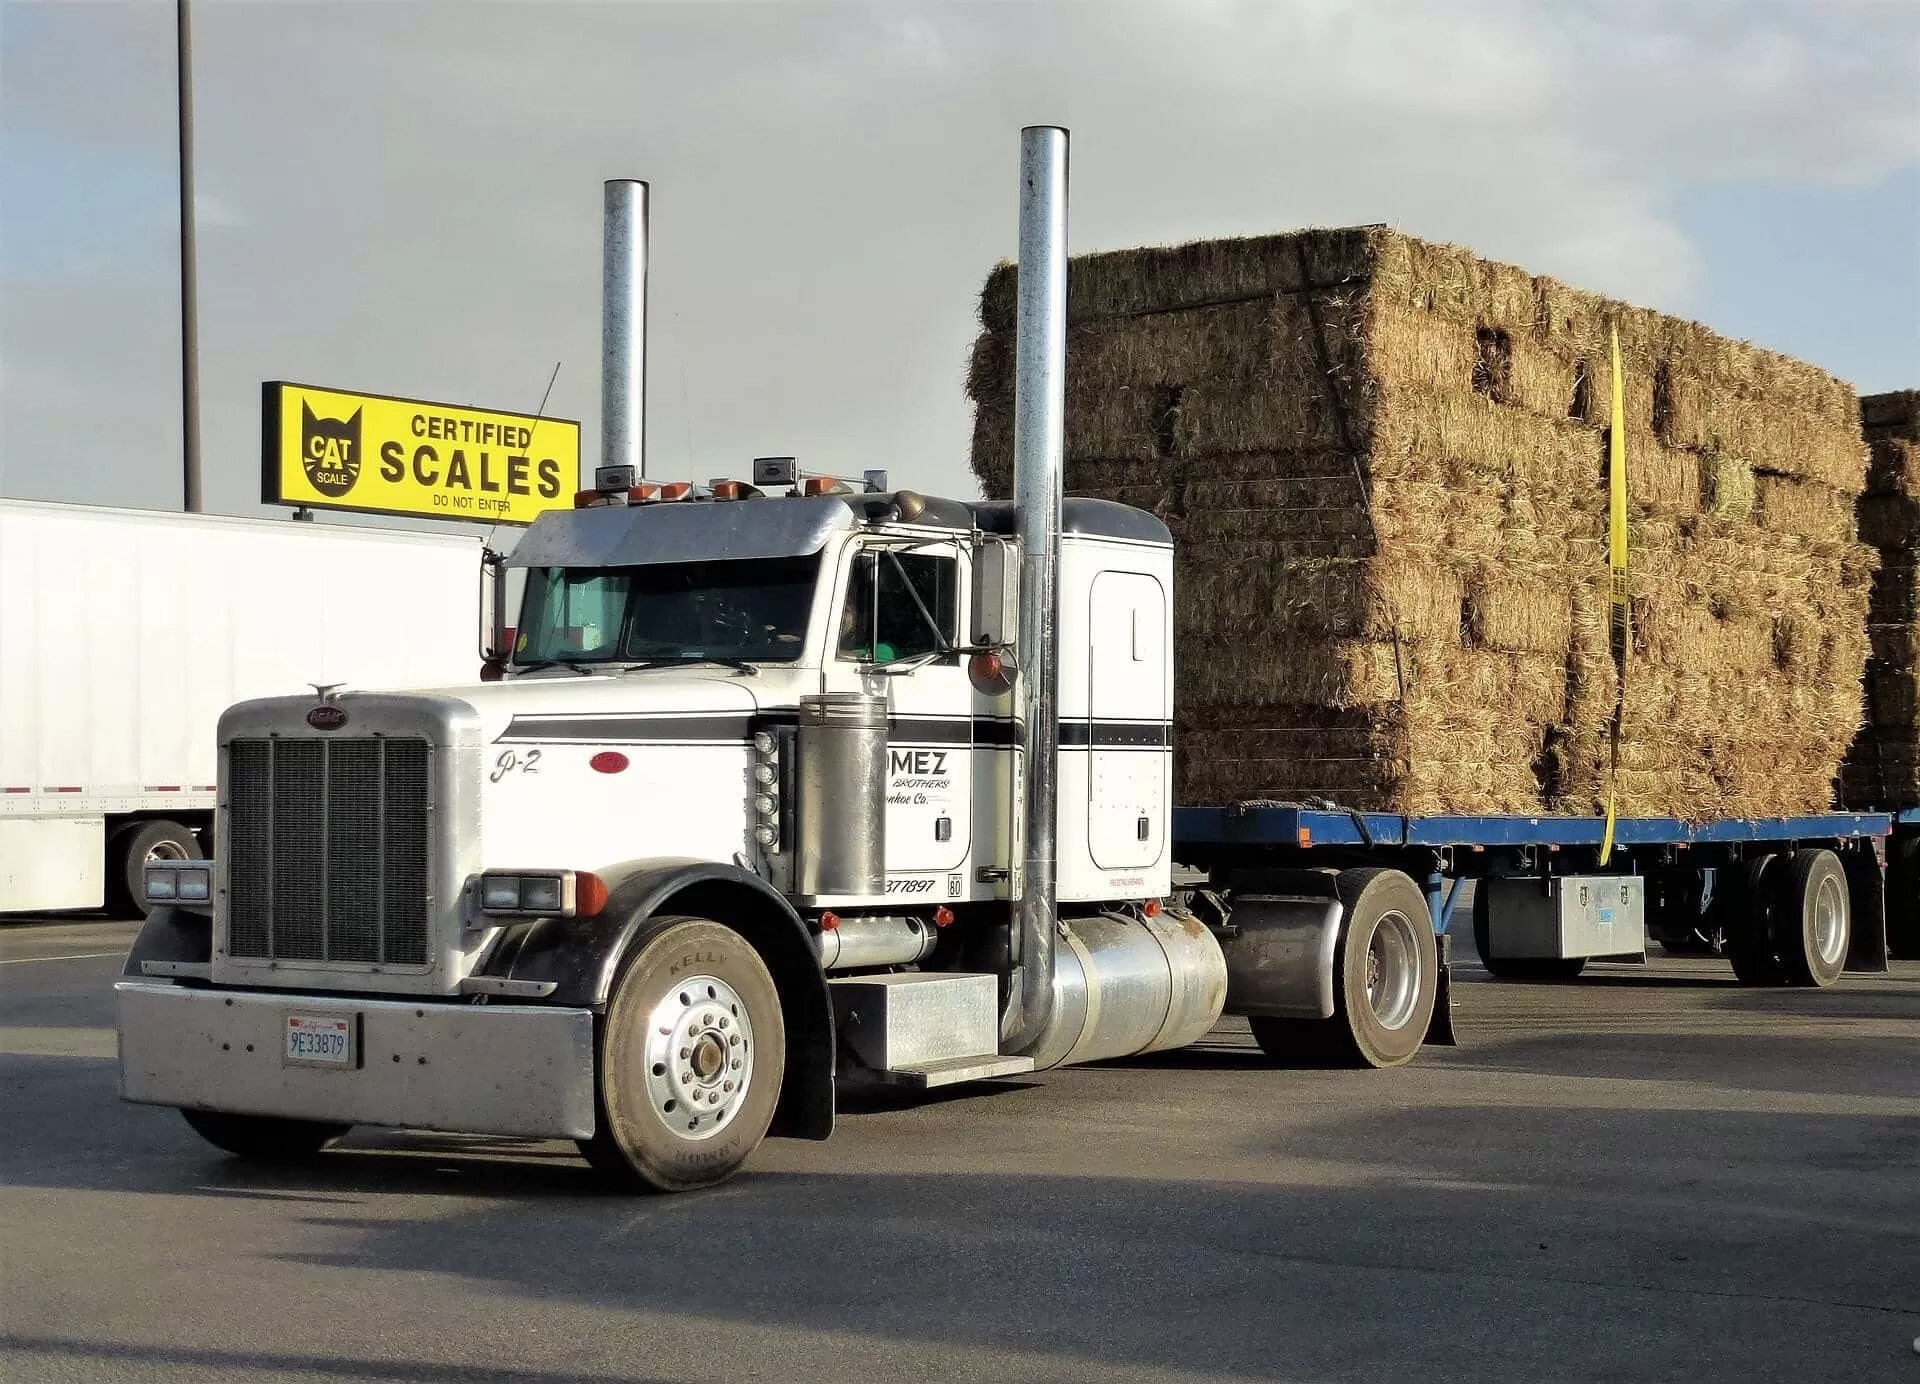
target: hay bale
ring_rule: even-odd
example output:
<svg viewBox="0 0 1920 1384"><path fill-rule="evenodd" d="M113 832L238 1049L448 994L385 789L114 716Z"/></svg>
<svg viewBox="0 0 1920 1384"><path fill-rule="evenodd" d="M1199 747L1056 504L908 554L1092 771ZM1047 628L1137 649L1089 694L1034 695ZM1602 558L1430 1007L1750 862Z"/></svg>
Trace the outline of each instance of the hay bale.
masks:
<svg viewBox="0 0 1920 1384"><path fill-rule="evenodd" d="M1863 429L1871 449L1865 492L1856 502L1860 537L1879 551L1880 564L1871 589L1865 633L1870 647L1858 733L1843 764L1839 781L1841 800L1851 808L1906 806L1920 801L1920 614L1920 389L1864 397L1860 402Z"/></svg>
<svg viewBox="0 0 1920 1384"><path fill-rule="evenodd" d="M1857 401L1847 386L1813 367L1451 247L1368 226L1082 256L1070 264L1065 439L1068 491L1130 502L1162 516L1176 537L1177 771L1183 801L1330 798L1348 806L1408 812L1593 812L1605 798L1622 680L1610 649L1606 559L1610 328L1620 335L1626 415L1635 635L1625 672L1618 793L1624 810L1699 818L1739 811L1819 811L1857 721L1873 555L1855 539L1855 502L1869 483ZM1004 264L987 279L967 387L976 407L972 465L990 494L1011 491L1014 270ZM1876 454L1874 531L1911 532L1920 467ZM1916 599L1874 592L1874 609L1911 611Z"/></svg>

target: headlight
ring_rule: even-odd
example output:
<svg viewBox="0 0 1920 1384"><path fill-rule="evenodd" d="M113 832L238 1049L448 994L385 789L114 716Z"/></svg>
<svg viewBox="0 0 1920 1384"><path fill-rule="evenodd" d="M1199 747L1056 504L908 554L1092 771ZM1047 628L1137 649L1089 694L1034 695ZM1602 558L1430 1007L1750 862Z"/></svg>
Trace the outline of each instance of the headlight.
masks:
<svg viewBox="0 0 1920 1384"><path fill-rule="evenodd" d="M172 867L149 867L145 871L145 890L147 899L154 901L170 901L178 897L178 870Z"/></svg>
<svg viewBox="0 0 1920 1384"><path fill-rule="evenodd" d="M482 907L488 910L517 911L521 905L521 879L516 876L490 876L483 876L482 889Z"/></svg>
<svg viewBox="0 0 1920 1384"><path fill-rule="evenodd" d="M204 902L210 898L210 870L206 867L183 867L177 873L177 896L181 901Z"/></svg>
<svg viewBox="0 0 1920 1384"><path fill-rule="evenodd" d="M476 891L480 913L522 916L592 917L599 914L609 898L606 883L598 876L586 871L561 870L557 871L498 873L481 874Z"/></svg>
<svg viewBox="0 0 1920 1384"><path fill-rule="evenodd" d="M528 877L521 882L520 895L520 906L524 911L549 913L558 911L562 905L562 891L561 880L557 877Z"/></svg>

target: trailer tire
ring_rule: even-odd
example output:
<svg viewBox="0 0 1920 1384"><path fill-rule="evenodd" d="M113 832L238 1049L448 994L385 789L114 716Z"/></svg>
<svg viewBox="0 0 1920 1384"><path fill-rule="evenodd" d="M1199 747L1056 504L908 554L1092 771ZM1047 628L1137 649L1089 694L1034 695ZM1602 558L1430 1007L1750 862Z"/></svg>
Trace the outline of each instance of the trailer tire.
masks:
<svg viewBox="0 0 1920 1384"><path fill-rule="evenodd" d="M146 917L150 911L142 900L145 866L152 860L199 860L207 858L191 828L170 819L151 819L126 823L109 838L106 863L107 907L117 917Z"/></svg>
<svg viewBox="0 0 1920 1384"><path fill-rule="evenodd" d="M1335 1014L1327 1020L1250 1019L1253 1034L1266 1056L1283 1061L1381 1068L1403 1065L1420 1050L1430 1021L1438 989L1438 951L1425 896L1412 879L1400 871L1382 868L1344 870L1334 882L1344 912L1336 951Z"/></svg>
<svg viewBox="0 0 1920 1384"><path fill-rule="evenodd" d="M1492 954L1490 943L1490 892L1477 886L1475 890L1472 922L1475 947L1482 964L1489 974L1501 979L1544 982L1571 981L1583 972L1587 958L1499 958Z"/></svg>
<svg viewBox="0 0 1920 1384"><path fill-rule="evenodd" d="M773 977L755 949L737 932L707 918L664 916L653 920L635 940L614 983L604 1019L596 1027L596 1134L578 1144L584 1156L603 1175L638 1190L675 1193L715 1185L737 1172L765 1136L778 1104L786 1058L784 1017Z"/></svg>
<svg viewBox="0 0 1920 1384"><path fill-rule="evenodd" d="M232 1155L255 1161L293 1161L313 1157L350 1131L351 1125L234 1113L181 1109L183 1118L202 1138Z"/></svg>
<svg viewBox="0 0 1920 1384"><path fill-rule="evenodd" d="M1783 859L1775 871L1772 922L1774 946L1787 980L1794 985L1824 988L1833 984L1843 971L1850 941L1850 900L1844 867L1834 851L1808 848Z"/></svg>
<svg viewBox="0 0 1920 1384"><path fill-rule="evenodd" d="M1749 860L1735 873L1736 886L1723 901L1722 925L1726 939L1725 951L1737 979L1746 986L1775 987L1786 984L1788 977L1776 944L1774 874L1776 857L1767 854Z"/></svg>

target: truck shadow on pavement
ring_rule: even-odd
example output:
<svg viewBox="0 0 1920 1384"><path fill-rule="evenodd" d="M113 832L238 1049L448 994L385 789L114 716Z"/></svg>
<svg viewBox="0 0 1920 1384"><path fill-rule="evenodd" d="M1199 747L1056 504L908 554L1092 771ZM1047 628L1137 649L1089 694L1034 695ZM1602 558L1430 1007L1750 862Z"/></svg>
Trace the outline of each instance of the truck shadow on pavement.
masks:
<svg viewBox="0 0 1920 1384"><path fill-rule="evenodd" d="M1704 1381L1912 1379L1908 1343L1920 1326L1919 1118L1903 1111L1800 1110L1778 1098L1707 1110L1682 1091L1661 1105L1611 1089L1537 1088L1494 1103L1443 1071L1333 1074L1313 1082L1240 1070L1250 1059L1228 1044L1218 1071L1087 1069L1049 1077L1048 1098L936 1102L849 1119L831 1144L769 1144L743 1176L707 1194L664 1198L613 1196L566 1145L367 1131L307 1165L249 1166L206 1149L173 1113L118 1105L111 1061L14 1057L0 1064L0 1097L35 1112L0 1156L8 1185L163 1193L142 1212L189 1228L206 1218L178 1199L231 1198L222 1224L273 1230L248 1256L267 1300L295 1285L345 1312L417 1283L491 1319L504 1311L570 1341L608 1321L633 1322L624 1343L584 1341L603 1356L571 1376L498 1360L486 1369L230 1349L218 1319L190 1346L97 1344L58 1330L14 1336L12 1348L85 1375L108 1363L349 1378L551 1384L568 1377L625 1378L743 1375L743 1358L774 1378L856 1379L958 1374L987 1379L1108 1379L1124 1365L1189 1377L1455 1381L1675 1377ZM1578 1058L1519 1042L1487 1055L1549 1068ZM1822 1049L1794 1039L1803 1065Z"/></svg>
<svg viewBox="0 0 1920 1384"><path fill-rule="evenodd" d="M143 1373L161 1368L194 1371L240 1371L332 1379L392 1381L396 1384L577 1384L579 1373L466 1365L440 1365L396 1358L355 1359L333 1354L321 1355L95 1342L61 1336L0 1333L0 1349L26 1357L51 1358L79 1370L116 1366ZM666 1384L666 1380L627 1376L617 1384Z"/></svg>

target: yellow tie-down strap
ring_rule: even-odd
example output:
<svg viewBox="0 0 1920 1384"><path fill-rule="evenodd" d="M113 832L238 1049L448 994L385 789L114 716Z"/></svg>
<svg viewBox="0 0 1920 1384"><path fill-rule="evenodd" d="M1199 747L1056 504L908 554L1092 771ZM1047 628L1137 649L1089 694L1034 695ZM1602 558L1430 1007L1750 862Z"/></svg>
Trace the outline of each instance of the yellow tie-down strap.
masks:
<svg viewBox="0 0 1920 1384"><path fill-rule="evenodd" d="M1610 859L1616 827L1616 804L1627 665L1632 640L1627 578L1628 564L1625 433L1622 368L1616 324L1610 328L1612 382L1609 436L1609 517L1610 635L1618 678L1618 693L1611 726L1605 828L1598 862L1604 866Z"/></svg>

